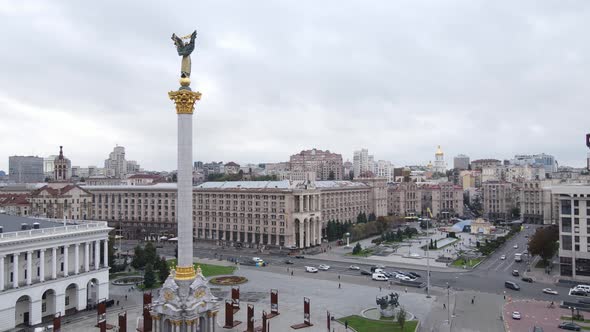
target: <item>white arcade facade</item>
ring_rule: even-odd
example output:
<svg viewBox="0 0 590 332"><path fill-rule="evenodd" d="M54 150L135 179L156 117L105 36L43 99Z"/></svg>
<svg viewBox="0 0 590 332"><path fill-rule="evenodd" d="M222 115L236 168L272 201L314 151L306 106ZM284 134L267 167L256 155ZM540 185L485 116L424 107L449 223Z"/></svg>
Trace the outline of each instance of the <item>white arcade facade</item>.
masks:
<svg viewBox="0 0 590 332"><path fill-rule="evenodd" d="M63 316L93 306L101 299L105 299L109 297L108 254L108 234L111 229L106 222L78 221L68 220L68 224L58 223L53 221L15 217L0 214L0 225L3 231L0 235L0 332L19 326L30 326L39 324L43 321L50 320L58 313Z"/></svg>

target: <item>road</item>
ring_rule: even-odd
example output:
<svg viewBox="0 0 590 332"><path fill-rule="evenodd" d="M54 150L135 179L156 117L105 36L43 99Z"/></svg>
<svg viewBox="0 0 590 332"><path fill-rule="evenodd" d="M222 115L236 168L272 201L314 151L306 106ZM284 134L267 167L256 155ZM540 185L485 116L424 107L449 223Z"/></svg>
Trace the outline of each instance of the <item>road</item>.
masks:
<svg viewBox="0 0 590 332"><path fill-rule="evenodd" d="M431 285L445 288L448 284L453 290L469 290L521 298L551 301L570 300L574 299L568 295L568 287L539 282L528 283L520 280L521 277L513 277L511 272L518 269L521 275L526 269L526 259L519 263L514 261L514 253L521 253L526 250L528 239L534 233L536 226L530 224L528 228L518 233L509 240L475 269L462 272L431 272ZM359 271L348 269L351 263L321 259L315 259L311 256L306 256L302 259L256 252L252 249L218 248L195 248L194 257L215 259L220 257L224 259L230 257L245 261L255 256L263 259L273 267L289 268L303 272L305 266L318 266L325 263L331 267L328 271L320 271L319 274L332 275L326 279L347 276L347 281L353 277L360 282L377 283L365 276L361 276ZM401 270L405 272L415 272L421 275L424 282L426 282L426 268L401 268L388 264L383 263L388 271ZM157 248L159 255L174 256L174 247ZM518 283L521 288L519 292L504 287L504 282L509 280ZM364 263L353 263L363 270L369 270L375 263ZM542 293L542 288L551 288L558 291L559 295L551 295ZM122 249L132 251L134 244L128 243L122 245ZM294 264L285 264L287 258ZM499 259L503 255L507 256L505 260ZM515 244L519 248L514 248Z"/></svg>

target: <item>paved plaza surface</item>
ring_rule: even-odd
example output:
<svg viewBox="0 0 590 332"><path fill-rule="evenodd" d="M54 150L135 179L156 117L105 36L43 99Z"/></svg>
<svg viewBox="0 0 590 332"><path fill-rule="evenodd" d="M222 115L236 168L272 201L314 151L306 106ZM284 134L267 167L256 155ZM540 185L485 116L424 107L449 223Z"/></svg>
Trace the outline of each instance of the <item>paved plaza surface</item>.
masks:
<svg viewBox="0 0 590 332"><path fill-rule="evenodd" d="M561 316L571 315L571 311L566 309L562 309L557 306L554 308L547 308L550 302L542 301L532 301L525 300L521 301L508 301L504 307L504 318L506 322L506 331L513 332L530 331L534 325L543 328L543 332L563 331L557 327L562 320L559 320ZM523 317L519 320L512 319L512 313L515 311L519 311Z"/></svg>

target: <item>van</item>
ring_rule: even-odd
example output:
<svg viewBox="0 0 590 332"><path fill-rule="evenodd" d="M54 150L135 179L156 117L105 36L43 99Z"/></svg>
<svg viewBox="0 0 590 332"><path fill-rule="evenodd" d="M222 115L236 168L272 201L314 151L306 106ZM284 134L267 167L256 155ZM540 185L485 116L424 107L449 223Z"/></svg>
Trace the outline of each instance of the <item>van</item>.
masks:
<svg viewBox="0 0 590 332"><path fill-rule="evenodd" d="M514 282L510 281L505 281L505 287L511 289L516 290L520 290L520 286Z"/></svg>
<svg viewBox="0 0 590 332"><path fill-rule="evenodd" d="M387 281L389 280L384 274L380 273L373 273L372 276L372 280L381 281Z"/></svg>
<svg viewBox="0 0 590 332"><path fill-rule="evenodd" d="M587 293L590 293L590 286L588 285L578 285L574 287L574 290L581 290Z"/></svg>

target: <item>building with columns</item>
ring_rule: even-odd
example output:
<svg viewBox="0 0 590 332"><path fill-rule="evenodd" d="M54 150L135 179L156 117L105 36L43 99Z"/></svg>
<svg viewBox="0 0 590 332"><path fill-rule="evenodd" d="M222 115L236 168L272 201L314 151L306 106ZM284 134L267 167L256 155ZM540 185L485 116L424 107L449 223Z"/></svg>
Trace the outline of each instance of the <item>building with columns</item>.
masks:
<svg viewBox="0 0 590 332"><path fill-rule="evenodd" d="M62 316L85 309L89 305L98 303L99 299L109 298L108 253L108 234L111 229L105 222L70 222L65 224L43 219L34 219L4 215L0 214L0 224L4 230L0 235L0 331L8 330L18 326L39 325L44 317L52 317L59 312Z"/></svg>
<svg viewBox="0 0 590 332"><path fill-rule="evenodd" d="M83 220L90 219L92 208L92 194L79 186L63 182L61 183L52 183L44 186L32 192L30 200L31 202L31 216L41 217L63 219L78 219Z"/></svg>

